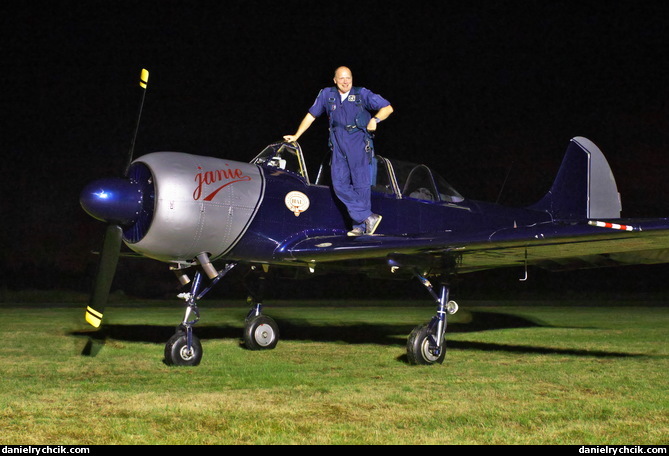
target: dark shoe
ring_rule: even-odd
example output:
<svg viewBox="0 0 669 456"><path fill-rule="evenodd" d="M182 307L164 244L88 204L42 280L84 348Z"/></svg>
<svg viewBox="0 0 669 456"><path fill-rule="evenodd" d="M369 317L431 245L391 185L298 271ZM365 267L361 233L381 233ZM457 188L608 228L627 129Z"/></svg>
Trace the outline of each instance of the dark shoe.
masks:
<svg viewBox="0 0 669 456"><path fill-rule="evenodd" d="M372 215L368 217L365 221L366 231L365 229L365 234L370 235L374 233L380 223L383 217L377 214L372 214Z"/></svg>
<svg viewBox="0 0 669 456"><path fill-rule="evenodd" d="M365 234L362 229L363 228L357 227L347 233L348 236L360 236L364 234Z"/></svg>

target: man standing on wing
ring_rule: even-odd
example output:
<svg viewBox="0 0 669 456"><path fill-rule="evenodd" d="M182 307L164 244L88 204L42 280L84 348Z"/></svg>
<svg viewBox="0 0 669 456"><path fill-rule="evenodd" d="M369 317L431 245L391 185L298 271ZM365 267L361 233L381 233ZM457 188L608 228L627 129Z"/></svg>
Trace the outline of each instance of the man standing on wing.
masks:
<svg viewBox="0 0 669 456"><path fill-rule="evenodd" d="M384 120L394 111L389 101L365 88L353 86L351 70L343 66L336 69L334 80L336 86L322 89L294 135L283 136L286 141L294 142L309 128L316 118L325 113L329 116L330 144L332 153L331 172L333 187L336 195L345 205L353 222L353 229L348 232L348 236L359 236L365 234L373 234L381 221L382 217L371 210L371 196L370 165L373 154L372 134L376 131L378 123ZM369 111L377 111L373 118Z"/></svg>

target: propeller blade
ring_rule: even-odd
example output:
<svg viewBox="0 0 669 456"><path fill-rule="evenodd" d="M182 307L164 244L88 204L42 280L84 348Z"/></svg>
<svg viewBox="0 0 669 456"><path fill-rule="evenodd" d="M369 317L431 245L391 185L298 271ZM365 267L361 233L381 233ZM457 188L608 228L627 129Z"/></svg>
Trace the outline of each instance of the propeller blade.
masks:
<svg viewBox="0 0 669 456"><path fill-rule="evenodd" d="M142 89L142 95L138 113L136 125L134 134L131 143L129 151L127 164L124 173L126 177L131 163L133 159L134 149L136 139L138 131L147 88L149 76L148 70L142 69L140 76L140 82L139 84Z"/></svg>
<svg viewBox="0 0 669 456"><path fill-rule="evenodd" d="M109 225L105 231L104 242L98 267L97 277L96 275L94 290L88 305L85 318L88 323L97 328L101 325L104 309L106 305L113 280L120 252L123 231L121 227L117 225Z"/></svg>
<svg viewBox="0 0 669 456"><path fill-rule="evenodd" d="M93 292L86 310L85 320L97 329L101 325L104 311L109 295L119 258L123 234L123 229L118 224L127 225L134 221L142 206L141 191L129 181L125 179L105 179L93 183L85 188L80 197L80 202L84 210L92 216L109 224L106 228L103 245ZM128 161L123 174L127 177L133 157L135 144L148 83L149 73L146 69L142 69L140 76L140 85L142 92L137 121L128 156Z"/></svg>

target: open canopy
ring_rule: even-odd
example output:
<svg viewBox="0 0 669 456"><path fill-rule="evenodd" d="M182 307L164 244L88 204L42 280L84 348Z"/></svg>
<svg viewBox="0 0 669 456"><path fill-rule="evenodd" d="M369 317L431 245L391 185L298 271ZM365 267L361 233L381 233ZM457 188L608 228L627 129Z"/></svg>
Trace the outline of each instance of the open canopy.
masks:
<svg viewBox="0 0 669 456"><path fill-rule="evenodd" d="M442 177L426 165L393 159L389 159L376 155L372 160L370 167L372 186L372 191L396 196L398 198L409 198L433 202L444 202L455 203L463 201L463 197ZM296 174L310 183L303 153L299 144L282 142L269 145L251 161L251 163L274 167ZM315 185L331 186L329 153L319 170Z"/></svg>

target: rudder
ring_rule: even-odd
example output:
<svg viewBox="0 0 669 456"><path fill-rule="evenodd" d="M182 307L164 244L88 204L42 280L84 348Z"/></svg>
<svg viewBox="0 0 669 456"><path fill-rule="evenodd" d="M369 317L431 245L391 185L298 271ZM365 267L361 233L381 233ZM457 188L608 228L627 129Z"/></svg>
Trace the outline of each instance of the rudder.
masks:
<svg viewBox="0 0 669 456"><path fill-rule="evenodd" d="M574 137L571 141L552 187L546 195L537 203L528 208L543 211L550 213L554 219L569 220L580 219L612 219L620 217L622 207L616 183L608 162L598 147L589 140L583 137Z"/></svg>

